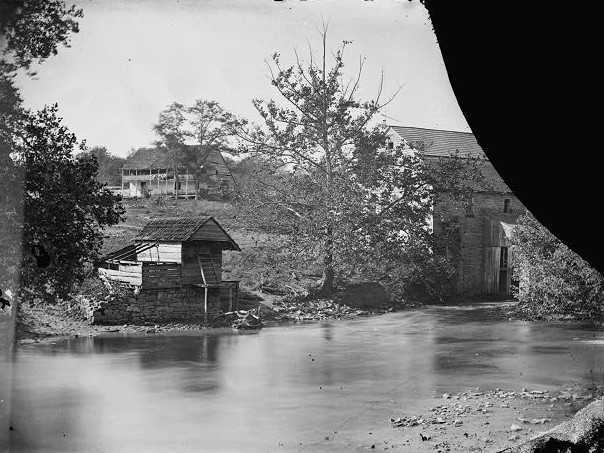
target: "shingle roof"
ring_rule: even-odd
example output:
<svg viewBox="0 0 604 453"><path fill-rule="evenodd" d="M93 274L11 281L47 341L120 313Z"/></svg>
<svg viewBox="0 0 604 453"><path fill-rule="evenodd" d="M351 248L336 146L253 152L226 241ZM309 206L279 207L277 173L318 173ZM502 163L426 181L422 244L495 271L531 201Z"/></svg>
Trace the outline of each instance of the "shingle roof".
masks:
<svg viewBox="0 0 604 453"><path fill-rule="evenodd" d="M474 134L467 132L430 129L402 126L390 126L389 128L395 132L408 143L413 142L423 142L425 149L421 151L425 156L445 157L458 150L461 157L485 158L487 157L475 138Z"/></svg>
<svg viewBox="0 0 604 453"><path fill-rule="evenodd" d="M128 170L155 169L167 169L172 168L173 163L168 153L166 148L160 147L152 148L140 148L133 154L126 159L123 169ZM184 160L191 162L197 160L203 161L212 153L213 149L208 147L203 147L204 153L199 153L200 147L197 145L184 145ZM184 167L186 165L180 164Z"/></svg>
<svg viewBox="0 0 604 453"><path fill-rule="evenodd" d="M240 250L238 246L234 241L218 223L213 217L164 217L151 220L134 239L136 241L154 241L177 242L184 242L190 240L195 233L205 224L209 222L215 224L224 235L219 238L215 235L209 234L206 240L210 241L227 242L230 249L236 250ZM204 240L204 238L196 236L195 240Z"/></svg>
<svg viewBox="0 0 604 453"><path fill-rule="evenodd" d="M166 149L157 147L158 148L141 148L132 155L126 158L126 162L124 164L123 169L127 170L131 170L169 168L172 166L169 159Z"/></svg>

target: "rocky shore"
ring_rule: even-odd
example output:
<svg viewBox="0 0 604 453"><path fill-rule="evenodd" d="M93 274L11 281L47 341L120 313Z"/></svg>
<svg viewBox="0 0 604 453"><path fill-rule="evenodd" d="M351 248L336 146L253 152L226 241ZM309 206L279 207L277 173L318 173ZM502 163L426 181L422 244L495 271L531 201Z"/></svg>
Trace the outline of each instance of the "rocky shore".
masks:
<svg viewBox="0 0 604 453"><path fill-rule="evenodd" d="M289 323L294 323L344 319L385 313L389 309L373 310L361 310L329 300L309 300L294 302L277 299L267 301L270 305L260 302L258 297L242 300L241 310L220 315L212 319L211 325L207 326L200 322L143 322L138 324L106 325L91 324L79 307L66 303L54 305L41 304L37 305L21 304L17 316L17 326L16 339L20 342L32 342L67 337L90 336L112 333L155 333L184 330L203 330L226 327L239 328L252 328Z"/></svg>
<svg viewBox="0 0 604 453"><path fill-rule="evenodd" d="M443 393L442 399L421 413L400 413L389 419L390 426L397 432L388 442L390 447L404 445L410 448L405 451L424 452L491 452L495 451L516 452L534 450L519 450L511 448L520 445L561 423L566 421L578 410L595 401L601 400L604 390L604 385L595 385L583 388L577 385L568 384L558 389L484 389L478 388L457 393Z"/></svg>

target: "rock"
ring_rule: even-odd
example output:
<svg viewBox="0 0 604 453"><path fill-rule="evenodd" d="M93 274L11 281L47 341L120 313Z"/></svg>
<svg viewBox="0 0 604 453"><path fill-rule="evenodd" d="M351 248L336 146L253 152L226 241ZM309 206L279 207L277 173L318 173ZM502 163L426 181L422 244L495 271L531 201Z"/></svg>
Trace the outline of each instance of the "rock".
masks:
<svg viewBox="0 0 604 453"><path fill-rule="evenodd" d="M520 425L512 424L510 428L510 429L512 432L516 432L522 430L522 427L518 426Z"/></svg>
<svg viewBox="0 0 604 453"><path fill-rule="evenodd" d="M382 285L376 282L365 282L361 283L350 284L341 294L341 302L353 308L376 309L380 309L389 302L389 297L386 291Z"/></svg>
<svg viewBox="0 0 604 453"><path fill-rule="evenodd" d="M586 407L577 412L573 418L545 432L518 445L497 451L497 453L540 453L561 451L594 452L604 450L604 397L591 403Z"/></svg>

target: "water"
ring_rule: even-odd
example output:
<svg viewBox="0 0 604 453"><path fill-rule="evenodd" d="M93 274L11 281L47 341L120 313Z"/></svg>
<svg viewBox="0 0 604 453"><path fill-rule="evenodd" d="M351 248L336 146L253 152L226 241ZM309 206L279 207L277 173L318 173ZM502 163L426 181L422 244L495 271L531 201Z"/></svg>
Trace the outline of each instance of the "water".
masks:
<svg viewBox="0 0 604 453"><path fill-rule="evenodd" d="M576 325L491 321L479 307L425 309L354 320L270 328L249 332L232 331L130 335L114 334L106 337L69 339L52 344L31 344L18 347L12 357L11 432L9 438L11 451L112 452L221 451L324 451L315 447L328 436L339 438L332 451L345 451L361 434L384 429L390 416L401 410L410 411L424 409L443 393L479 387L486 389L555 388L566 383L601 384L604 379L604 330Z"/></svg>

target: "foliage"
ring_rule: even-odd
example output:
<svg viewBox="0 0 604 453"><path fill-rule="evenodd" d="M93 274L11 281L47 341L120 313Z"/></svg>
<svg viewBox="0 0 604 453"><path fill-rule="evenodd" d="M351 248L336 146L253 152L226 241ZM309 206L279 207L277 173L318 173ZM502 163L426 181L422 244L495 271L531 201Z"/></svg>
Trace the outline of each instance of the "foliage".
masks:
<svg viewBox="0 0 604 453"><path fill-rule="evenodd" d="M160 139L158 144L166 147L176 175L178 166L186 166L191 174L196 174L196 194L200 194L199 181L206 172L206 160L210 153L205 152L209 148L221 150L228 149L228 140L231 135L231 125L234 117L215 101L198 99L192 106L186 106L182 103L174 102L169 105L160 113L158 123L154 125L154 129ZM197 144L198 148L188 147L189 142Z"/></svg>
<svg viewBox="0 0 604 453"><path fill-rule="evenodd" d="M240 186L237 200L245 221L265 231L289 237L290 254L295 257L311 257L321 262L323 275L317 294L323 296L331 296L336 275L384 281L396 287L397 277L404 273L417 280L420 267L431 269L444 263L434 255L432 248L431 222L434 188L445 183L436 174L447 175L445 170L432 171L418 154L402 147L391 150L385 150L386 132L382 126L371 126L372 117L389 101L381 102L381 82L376 99L363 102L357 99L362 63L356 78L347 84L343 83L344 51L349 42L345 41L333 54L333 64L328 68L326 42L327 29L323 28L322 39L322 52L318 60L311 52L309 64L303 64L297 57L295 66L282 68L279 54L273 55L270 67L272 84L281 96L281 102L255 100L254 104L264 121L264 126L254 126L241 119L237 133L242 141L241 150L248 159L241 162L254 171L254 176ZM453 157L450 162L459 162Z"/></svg>
<svg viewBox="0 0 604 453"><path fill-rule="evenodd" d="M57 116L58 107L54 105L30 116L25 126L23 142L17 154L17 163L24 173L24 190L22 195L24 202L23 247L24 257L22 266L21 285L22 295L49 301L58 298L66 298L75 284L91 273L94 261L98 258L102 243L102 228L119 223L124 212L119 196L115 196L96 179L98 166L94 155L81 154L76 157L72 154L77 144L76 136L69 132ZM43 269L38 268L29 255L29 247L36 244L44 246L52 258L52 265ZM85 149L82 142L79 149Z"/></svg>
<svg viewBox="0 0 604 453"><path fill-rule="evenodd" d="M82 157L86 156L88 158L94 156L98 164L98 172L97 179L102 183L111 186L119 186L121 183L121 169L125 162L125 159L111 154L104 146L95 146L83 152Z"/></svg>
<svg viewBox="0 0 604 453"><path fill-rule="evenodd" d="M69 35L78 31L77 19L82 17L82 11L74 7L66 7L64 2L55 0L12 0L0 2L0 47L2 54L0 62L0 245L2 252L0 256L0 283L3 289L11 288L16 289L16 278L21 256L21 232L23 224L23 204L22 193L24 172L14 164L13 157L23 136L28 114L22 106L22 100L14 81L18 70L23 69L30 75L35 74L31 69L33 63L40 63L50 56L56 54L59 45L69 45Z"/></svg>
<svg viewBox="0 0 604 453"><path fill-rule="evenodd" d="M69 46L69 38L71 34L79 31L77 19L83 17L83 11L73 6L67 7L63 1L57 0L14 0L1 3L0 10L0 34L2 38L3 52L10 58L13 65L28 70L33 62L41 62L52 55L56 55L58 44Z"/></svg>
<svg viewBox="0 0 604 453"><path fill-rule="evenodd" d="M519 219L512 236L514 278L519 281L519 287L515 289L515 294L523 305L529 307L532 312L539 315L570 313L581 313L590 316L604 314L604 277L577 254L565 245L534 218L531 214L527 213Z"/></svg>

